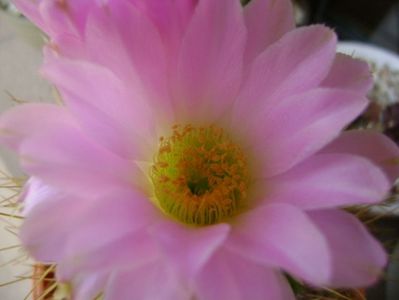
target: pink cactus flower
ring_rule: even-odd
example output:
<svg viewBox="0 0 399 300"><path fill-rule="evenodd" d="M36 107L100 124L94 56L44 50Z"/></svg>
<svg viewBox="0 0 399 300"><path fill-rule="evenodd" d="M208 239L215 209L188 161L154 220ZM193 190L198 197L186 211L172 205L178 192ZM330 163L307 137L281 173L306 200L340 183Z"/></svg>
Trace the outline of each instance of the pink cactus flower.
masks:
<svg viewBox="0 0 399 300"><path fill-rule="evenodd" d="M150 1L120 0L99 1L63 0L15 0L16 4L50 36L42 72L59 90L65 105L35 104L20 105L0 117L0 141L17 152L23 168L31 177L25 188L26 219L20 233L23 244L33 257L40 261L57 264L57 279L72 286L73 299L88 300L102 292L105 300L248 300L287 300L295 298L285 274L316 287L362 287L375 282L387 260L386 252L354 216L340 209L345 206L376 203L386 196L399 170L392 162L399 154L396 145L378 132L341 131L367 107L366 93L372 81L366 64L336 52L336 35L328 28L318 25L294 29L290 0L254 0L243 8L238 0L154 0Z"/></svg>

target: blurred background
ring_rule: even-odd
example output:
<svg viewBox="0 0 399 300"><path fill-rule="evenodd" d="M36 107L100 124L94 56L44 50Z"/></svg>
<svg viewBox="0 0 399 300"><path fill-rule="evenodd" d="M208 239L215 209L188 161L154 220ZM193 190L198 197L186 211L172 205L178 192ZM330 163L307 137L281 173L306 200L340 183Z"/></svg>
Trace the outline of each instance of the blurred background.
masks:
<svg viewBox="0 0 399 300"><path fill-rule="evenodd" d="M390 50L399 54L399 1L395 0L305 0L297 0L297 4L303 12L302 19L297 21L307 24L314 23L323 23L335 29L341 39L346 40L357 41L374 44Z"/></svg>
<svg viewBox="0 0 399 300"><path fill-rule="evenodd" d="M340 40L338 51L367 60L372 68L376 83L369 96L370 105L366 112L350 126L356 128L372 128L388 134L399 144L399 1L395 0L295 0L295 17L299 26L317 23L322 23L336 30ZM52 87L40 77L38 70L41 63L41 48L45 40L44 36L34 26L24 19L8 0L0 0L0 112L9 107L25 101L51 101L56 97ZM370 228L383 243L391 254L390 262L384 279L377 285L367 290L367 300L399 300L399 198L398 194L399 188L395 188L386 204L370 209L367 214L362 216L367 220L372 220ZM3 286L3 283L11 282L29 272L29 264L10 263L13 259L23 256L18 248L12 248L0 252L0 300L23 300L31 288L31 283L26 280ZM13 177L21 175L14 157L4 149L0 149L0 170L7 170ZM0 249L19 243L15 236L1 227L18 226L0 218Z"/></svg>

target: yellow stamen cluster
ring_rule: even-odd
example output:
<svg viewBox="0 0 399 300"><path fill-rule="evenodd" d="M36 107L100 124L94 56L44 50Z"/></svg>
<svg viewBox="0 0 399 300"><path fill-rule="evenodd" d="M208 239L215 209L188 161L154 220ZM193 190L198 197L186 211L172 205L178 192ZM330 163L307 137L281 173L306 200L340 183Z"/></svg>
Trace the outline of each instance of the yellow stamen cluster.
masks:
<svg viewBox="0 0 399 300"><path fill-rule="evenodd" d="M203 226L222 222L232 217L245 207L249 186L249 170L247 161L241 149L222 129L215 126L201 127L175 125L171 136L167 138L161 138L158 152L155 157L150 174L157 202L163 211L178 220L187 224Z"/></svg>

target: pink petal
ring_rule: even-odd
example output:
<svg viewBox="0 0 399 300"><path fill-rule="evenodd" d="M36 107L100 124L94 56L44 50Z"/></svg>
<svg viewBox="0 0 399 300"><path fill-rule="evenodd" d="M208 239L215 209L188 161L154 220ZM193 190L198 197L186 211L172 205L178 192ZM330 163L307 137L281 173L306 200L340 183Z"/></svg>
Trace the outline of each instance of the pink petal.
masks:
<svg viewBox="0 0 399 300"><path fill-rule="evenodd" d="M263 300L267 299L278 300L286 300L295 299L290 287L284 277L276 271L256 264L226 250L221 250L214 255L199 275L197 280L196 289L199 300L219 300L223 299L236 300Z"/></svg>
<svg viewBox="0 0 399 300"><path fill-rule="evenodd" d="M131 38L122 36L117 25L119 23L126 20L120 20L117 24L113 19L114 10L109 7L109 2L92 10L88 18L87 25L85 31L85 45L90 58L94 64L98 64L104 67L113 73L122 82L130 78L129 84L131 88L137 90L140 86L138 75L135 71L133 63L134 63L133 56L130 55L123 39ZM136 17L132 13L130 17ZM144 15L142 19L146 19ZM144 40L142 36L140 40ZM108 46L112 44L112 48ZM101 52L97 50L101 48ZM104 36L108 37L105 40Z"/></svg>
<svg viewBox="0 0 399 300"><path fill-rule="evenodd" d="M152 228L152 234L157 240L162 250L166 256L177 268L180 273L186 278L192 278L202 267L207 261L213 253L225 240L229 232L229 225L225 224L221 224L202 228L192 228L169 221L165 221Z"/></svg>
<svg viewBox="0 0 399 300"><path fill-rule="evenodd" d="M322 150L322 153L345 153L363 156L370 160L385 171L393 183L399 177L399 165L397 161L399 157L399 148L392 140L380 133L375 131L368 130L366 131L348 131L341 134L338 138L334 140Z"/></svg>
<svg viewBox="0 0 399 300"><path fill-rule="evenodd" d="M90 206L91 202L81 202L76 198L59 192L58 195L48 195L52 197L44 199L30 210L24 222L20 231L20 237L23 245L35 259L42 262L53 263L60 260L64 255L66 241L75 220L83 215L87 211Z"/></svg>
<svg viewBox="0 0 399 300"><path fill-rule="evenodd" d="M80 33L84 30L86 21L91 9L99 6L103 7L118 1L103 1L71 0L65 1L43 0L16 0L12 2L30 19L43 30L52 37L65 32L72 32ZM130 0L129 3L135 5L144 14L149 15L160 31L170 40L175 35L177 30L181 33L181 30L186 27L187 22L191 15L198 0L166 0L161 2L157 0L149 0L145 1L137 0Z"/></svg>
<svg viewBox="0 0 399 300"><path fill-rule="evenodd" d="M273 108L268 115L264 116L264 120L260 121L250 134L255 136L251 139L258 145L255 151L257 157L265 157L264 167L264 176L267 177L282 173L301 161L318 151L335 138L344 127L357 116L367 106L368 102L367 98L348 90L328 89L316 89L308 92L291 97L282 101Z"/></svg>
<svg viewBox="0 0 399 300"><path fill-rule="evenodd" d="M104 40L98 33L102 30L108 32L110 27L110 22L114 22L121 40L121 46L127 53L132 64L133 69L142 84L148 100L152 102L152 108L158 111L158 116L167 115L168 121L172 119L173 113L169 92L168 81L168 63L166 49L161 36L155 26L150 20L148 15L140 12L131 5L121 1L115 1L110 4L113 19L99 25L96 17L97 24L94 24L97 35L94 36L104 44ZM163 2L166 7L162 7L160 14L166 14L170 13L171 1ZM91 49L94 53L98 53L97 46L101 42L97 41ZM110 57L115 57L115 43L110 52ZM121 68L126 68L126 61L122 61ZM93 34L89 31L87 36L93 39ZM172 27L171 24L165 24L166 29ZM132 76L130 76L124 80L132 81Z"/></svg>
<svg viewBox="0 0 399 300"><path fill-rule="evenodd" d="M85 26L86 19L89 9L95 5L97 5L96 1L69 0L67 1L41 0L18 0L13 1L19 9L51 38L59 34L65 34L63 33L73 34L77 36L81 35Z"/></svg>
<svg viewBox="0 0 399 300"><path fill-rule="evenodd" d="M233 111L233 123L240 123L240 127L250 128L260 120L264 119L266 113L276 105L280 103L288 96L298 94L318 86L328 73L335 55L336 37L333 31L323 26L317 25L297 29L286 34L277 42L268 48L261 54L257 58L254 62L249 75L241 90ZM245 124L241 124L244 119L250 119Z"/></svg>
<svg viewBox="0 0 399 300"><path fill-rule="evenodd" d="M165 57L163 45L157 30L145 14L139 13L136 8L128 3L118 1L109 3L91 10L85 32L86 44L89 53L94 62L105 66L119 76L122 80L126 80L130 77L131 81L136 82L138 76L142 76L144 71L145 77L160 77L154 72L157 64L159 68L159 73L165 76ZM107 39L102 38L107 35ZM109 47L110 43L114 47ZM102 48L102 52L97 50Z"/></svg>
<svg viewBox="0 0 399 300"><path fill-rule="evenodd" d="M174 82L175 88L175 99L177 110L184 120L206 120L213 121L226 111L231 105L240 85L242 61L245 43L245 28L242 13L242 8L239 1L223 0L202 0L198 4L182 42L180 58L178 64L177 77Z"/></svg>
<svg viewBox="0 0 399 300"><path fill-rule="evenodd" d="M102 194L104 190L111 189L115 187L130 187L134 185L133 179L142 176L138 168L133 162L119 158L105 149L93 143L78 130L72 127L59 124L52 124L50 128L44 129L40 133L30 137L21 144L19 153L21 158L22 167L30 174L37 177L50 185L81 196L84 195Z"/></svg>
<svg viewBox="0 0 399 300"><path fill-rule="evenodd" d="M42 0L38 6L40 14L44 22L43 30L51 36L62 33L67 33L79 36L79 28L74 19L75 16L73 8L77 3L79 1L56 1ZM80 1L83 2L90 2L88 1Z"/></svg>
<svg viewBox="0 0 399 300"><path fill-rule="evenodd" d="M78 266L81 258L81 264L85 263L84 258L87 253L92 253L127 235L139 230L153 222L154 207L146 199L142 199L142 196L131 191L113 190L100 196L80 198L69 194L61 193L54 195L38 204L33 207L27 216L22 228L20 235L23 243L34 257L42 261L54 261L61 262L65 260L72 262L68 267L72 269Z"/></svg>
<svg viewBox="0 0 399 300"><path fill-rule="evenodd" d="M22 142L31 136L37 134L46 129L54 125L59 124L67 125L72 127L76 127L76 122L66 109L64 107L48 104L26 104L22 105L19 105L14 108L7 111L0 116L0 142L5 145L17 151L19 149Z"/></svg>
<svg viewBox="0 0 399 300"><path fill-rule="evenodd" d="M59 34L53 38L51 42L44 49L44 56L47 57L52 56L54 51L59 54L59 56L77 60L90 60L89 55L83 39L74 35L66 33L67 34Z"/></svg>
<svg viewBox="0 0 399 300"><path fill-rule="evenodd" d="M338 53L335 59L331 69L329 73L322 83L322 86L328 87L349 89L355 91L359 92L361 94L366 94L370 89L372 87L373 81L372 75L368 65L366 62L359 60L343 54Z"/></svg>
<svg viewBox="0 0 399 300"><path fill-rule="evenodd" d="M73 232L68 241L65 249L68 256L81 255L89 252L93 253L98 249L124 237L125 235L140 231L154 223L159 216L157 214L158 210L151 202L142 195L131 191L114 191L104 196L98 197L94 207L84 215L84 218L75 220L75 228L81 229Z"/></svg>
<svg viewBox="0 0 399 300"><path fill-rule="evenodd" d="M363 287L375 283L381 274L383 268L387 262L387 256L380 244L368 233L363 224L352 215L343 211L333 210L322 210L309 212L310 217L320 229L327 240L332 256L332 277L329 281L329 286L340 287Z"/></svg>
<svg viewBox="0 0 399 300"><path fill-rule="evenodd" d="M119 155L131 159L137 158L147 152L150 143L149 138L154 136L154 121L148 106L144 101L133 87L129 89L110 71L100 66L87 62L64 59L58 59L54 57L48 57L43 69L45 76L57 85L63 95L63 100L72 111L85 131L92 137L110 150Z"/></svg>
<svg viewBox="0 0 399 300"><path fill-rule="evenodd" d="M186 300L191 298L187 290L183 287L181 282L164 262L160 260L156 260L141 267L123 272L117 272L111 279L105 290L104 300L131 300L132 298L142 300Z"/></svg>
<svg viewBox="0 0 399 300"><path fill-rule="evenodd" d="M56 199L60 196L60 191L51 186L49 186L44 183L39 179L32 176L25 184L21 195L20 196L20 200L23 204L23 214L24 216L28 215L31 210L36 206L43 202L47 201L51 201L52 199Z"/></svg>
<svg viewBox="0 0 399 300"><path fill-rule="evenodd" d="M199 0L166 0L168 1L150 0L144 1L138 0L134 0L133 3L141 12L149 16L157 28L161 35L166 48L167 48L170 56L170 58L174 63L180 46L181 40L186 30L188 24L193 14L198 1Z"/></svg>
<svg viewBox="0 0 399 300"><path fill-rule="evenodd" d="M246 52L245 54L246 62L250 63L255 57L286 33L294 29L295 28L293 8L290 0L252 0L244 9L246 26L248 31Z"/></svg>
<svg viewBox="0 0 399 300"><path fill-rule="evenodd" d="M271 193L265 201L265 203L274 202L284 203L289 203L304 209L313 209L326 208L359 204L374 203L383 200L388 193L390 188L390 184L384 173L374 164L368 160L358 156L347 154L319 154L311 157L282 175L273 178L267 183L271 188Z"/></svg>
<svg viewBox="0 0 399 300"><path fill-rule="evenodd" d="M72 284L73 300L80 300L95 299L100 293L103 289L108 279L108 275L101 273L93 273L89 274L83 274L73 280Z"/></svg>
<svg viewBox="0 0 399 300"><path fill-rule="evenodd" d="M148 234L145 229L136 230L137 228L130 233L126 234L119 238L114 238L102 246L93 248L91 245L82 249L77 248L73 249L72 254L64 258L57 266L58 278L62 280L69 280L81 272L96 273L104 272L109 273L119 270L123 270L140 267L152 261L159 256L159 250L156 243ZM72 237L72 243L76 243L76 239ZM84 245L88 245L87 241Z"/></svg>
<svg viewBox="0 0 399 300"><path fill-rule="evenodd" d="M323 235L307 215L293 206L285 204L272 204L258 208L243 215L237 220L235 228L233 228L231 238L228 242L228 247L232 250L247 258L270 267L281 268L291 274L315 285L322 285L326 283L330 277L331 271L331 261L330 254L327 243Z"/></svg>
<svg viewBox="0 0 399 300"><path fill-rule="evenodd" d="M49 33L45 26L43 19L38 10L38 6L41 0L13 0L13 3L17 8L22 13L39 27L47 33Z"/></svg>

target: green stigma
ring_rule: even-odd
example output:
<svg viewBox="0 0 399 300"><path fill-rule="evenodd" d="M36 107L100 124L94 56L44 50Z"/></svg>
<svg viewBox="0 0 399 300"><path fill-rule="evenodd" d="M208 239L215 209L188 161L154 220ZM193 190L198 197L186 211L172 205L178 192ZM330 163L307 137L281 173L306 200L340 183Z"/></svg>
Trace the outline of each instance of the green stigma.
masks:
<svg viewBox="0 0 399 300"><path fill-rule="evenodd" d="M194 127L190 125L183 126L175 125L171 136L167 138L161 138L159 148L154 160L150 174L157 203L165 213L186 224L202 226L224 222L239 213L246 205L249 186L249 169L247 161L241 149L222 129L215 126L203 127Z"/></svg>

